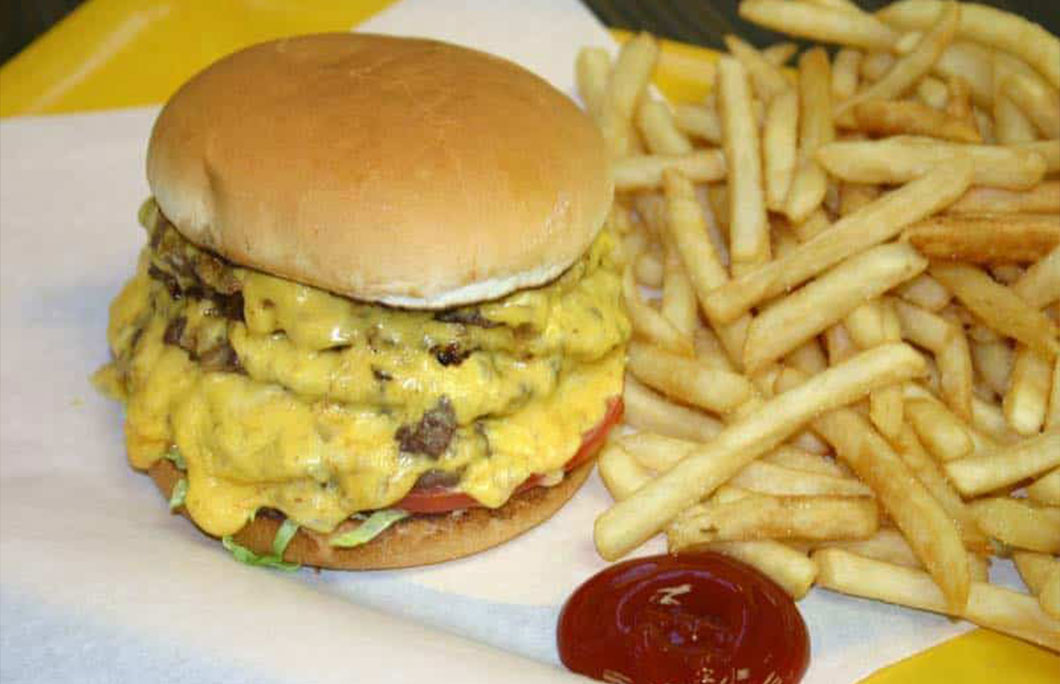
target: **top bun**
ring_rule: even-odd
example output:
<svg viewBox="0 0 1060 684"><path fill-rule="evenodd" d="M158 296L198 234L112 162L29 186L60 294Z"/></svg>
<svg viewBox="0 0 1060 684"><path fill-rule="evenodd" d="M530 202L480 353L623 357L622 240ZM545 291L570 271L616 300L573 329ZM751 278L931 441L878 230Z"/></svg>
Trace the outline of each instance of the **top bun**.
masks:
<svg viewBox="0 0 1060 684"><path fill-rule="evenodd" d="M593 123L564 95L520 66L480 52L435 41L346 33L303 36L260 44L226 57L189 80L168 102L154 125L147 160L147 178L161 211L188 239L237 263L357 299L401 307L439 309L491 299L554 279L586 251L604 221L613 196L607 151Z"/></svg>

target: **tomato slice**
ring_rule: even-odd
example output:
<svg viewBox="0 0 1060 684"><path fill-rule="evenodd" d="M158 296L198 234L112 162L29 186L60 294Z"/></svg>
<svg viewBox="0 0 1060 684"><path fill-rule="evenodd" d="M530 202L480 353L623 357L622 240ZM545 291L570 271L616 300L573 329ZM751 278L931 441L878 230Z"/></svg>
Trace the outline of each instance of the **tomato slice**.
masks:
<svg viewBox="0 0 1060 684"><path fill-rule="evenodd" d="M483 506L477 500L462 492L444 487L431 487L427 488L415 488L393 506L414 513L444 513L460 509ZM621 420L624 406L621 397L614 397L608 401L606 413L599 423L583 435L583 439L580 448L565 465L564 470L569 471L590 460L602 446L611 428ZM541 479L541 475L532 475L515 489L516 494L537 485Z"/></svg>

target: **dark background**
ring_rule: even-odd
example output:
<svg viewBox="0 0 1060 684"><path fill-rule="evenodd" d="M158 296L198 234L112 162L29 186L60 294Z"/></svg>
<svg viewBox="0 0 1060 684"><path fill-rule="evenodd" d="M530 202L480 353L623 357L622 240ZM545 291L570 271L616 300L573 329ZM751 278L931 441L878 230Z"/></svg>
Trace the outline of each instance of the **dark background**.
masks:
<svg viewBox="0 0 1060 684"><path fill-rule="evenodd" d="M762 46L776 39L776 35L742 21L736 14L738 0L582 0L604 23L614 27L647 30L657 35L689 43L721 48L721 36L734 31ZM82 0L0 0L0 62L5 61L20 50L39 34L79 5ZM1034 19L1055 34L1060 34L1060 0L978 0ZM864 8L871 11L889 3L885 0L856 0Z"/></svg>

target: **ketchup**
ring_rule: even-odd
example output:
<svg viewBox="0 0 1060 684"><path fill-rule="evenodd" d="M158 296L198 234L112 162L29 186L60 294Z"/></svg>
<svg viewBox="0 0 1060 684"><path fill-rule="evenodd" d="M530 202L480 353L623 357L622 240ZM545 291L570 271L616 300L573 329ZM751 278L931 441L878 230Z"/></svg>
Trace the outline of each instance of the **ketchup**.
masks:
<svg viewBox="0 0 1060 684"><path fill-rule="evenodd" d="M793 601L780 587L755 569L733 559L711 552L638 558L613 565L588 580L568 599L559 617L557 638L560 658L569 670L604 681L625 684L794 684L802 678L809 661L809 643L806 627Z"/></svg>

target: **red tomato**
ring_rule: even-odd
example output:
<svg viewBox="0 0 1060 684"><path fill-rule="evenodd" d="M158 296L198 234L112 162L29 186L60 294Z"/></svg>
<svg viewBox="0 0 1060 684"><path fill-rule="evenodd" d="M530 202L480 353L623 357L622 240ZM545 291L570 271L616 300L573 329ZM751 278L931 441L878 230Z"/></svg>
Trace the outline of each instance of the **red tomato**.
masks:
<svg viewBox="0 0 1060 684"><path fill-rule="evenodd" d="M415 488L393 506L414 513L443 513L465 508L482 506L477 500L462 492L443 487ZM593 428L584 434L580 448L566 464L564 470L569 471L591 459L602 446L611 428L620 421L623 411L623 402L619 396L608 401L607 411L601 421ZM515 493L519 493L537 485L541 478L537 475L533 475L516 488Z"/></svg>
<svg viewBox="0 0 1060 684"><path fill-rule="evenodd" d="M751 684L794 684L802 678L809 661L809 643L806 627L793 601L780 587L752 567L713 552L639 558L610 566L579 587L566 603L558 619L557 640L561 661L572 671L605 681L644 684L675 684L709 682Z"/></svg>

